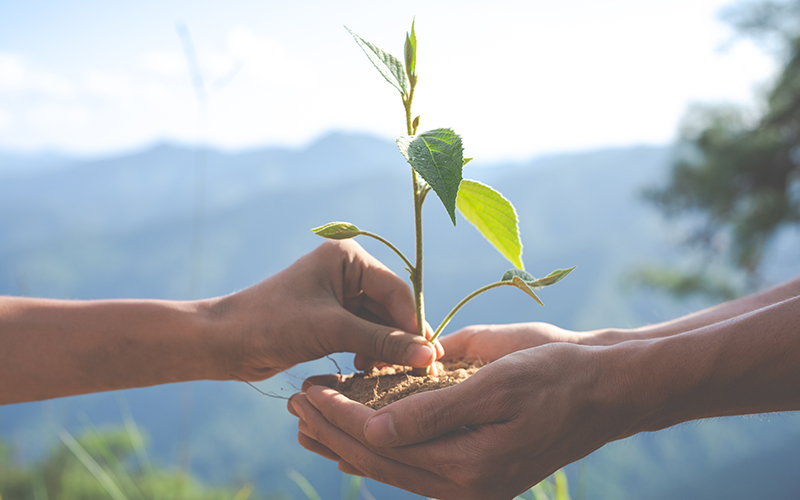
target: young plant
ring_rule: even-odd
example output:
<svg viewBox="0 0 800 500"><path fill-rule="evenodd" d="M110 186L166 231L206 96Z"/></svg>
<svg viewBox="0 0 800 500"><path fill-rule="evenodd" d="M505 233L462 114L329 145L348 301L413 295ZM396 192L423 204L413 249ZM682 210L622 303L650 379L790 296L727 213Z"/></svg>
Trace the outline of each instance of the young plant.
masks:
<svg viewBox="0 0 800 500"><path fill-rule="evenodd" d="M423 296L422 208L428 194L432 190L438 195L455 227L457 210L505 257L514 265L500 280L480 288L467 296L454 307L437 328L430 341L435 340L460 308L473 298L488 290L503 286L514 286L528 294L539 304L544 305L534 291L558 282L575 268L559 269L539 280L524 270L516 210L510 202L493 188L479 182L462 178L463 167L473 159L464 157L461 137L449 128L440 128L418 133L420 115L413 118L412 105L418 78L416 70L417 54L417 42L413 21L411 31L406 34L404 56L405 64L346 28L382 76L400 93L405 112L407 135L397 139L397 146L411 167L415 223L415 258L413 263L394 245L380 236L346 222L332 222L312 230L318 235L330 239L347 239L359 236L371 237L385 244L402 259L409 273L414 294L418 334L425 336L425 314Z"/></svg>

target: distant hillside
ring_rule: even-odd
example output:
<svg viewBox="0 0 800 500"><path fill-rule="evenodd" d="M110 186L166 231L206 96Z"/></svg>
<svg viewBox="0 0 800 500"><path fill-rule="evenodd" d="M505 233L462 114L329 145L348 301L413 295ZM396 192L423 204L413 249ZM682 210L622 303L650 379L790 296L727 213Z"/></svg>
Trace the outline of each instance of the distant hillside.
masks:
<svg viewBox="0 0 800 500"><path fill-rule="evenodd" d="M270 276L322 242L308 230L331 220L346 220L385 236L410 252L412 244L409 168L391 142L360 135L332 134L303 149L268 148L234 153L164 145L120 156L88 160L63 159L39 168L16 167L0 156L0 293L72 298L151 297L177 299L230 293ZM526 268L539 276L557 267L579 266L565 282L542 292L543 309L514 289L484 295L458 313L449 332L467 324L543 320L571 328L625 327L663 320L702 307L703 303L679 303L625 286L628 271L645 262L672 262L678 255L674 229L639 199L641 187L662 181L671 155L667 148L643 147L544 157L513 165L485 165L478 159L466 167L465 176L490 183L510 198L519 210ZM305 452L296 443L296 428L282 401L265 398L243 384L204 382L125 391L137 421L149 432L155 459L174 464L183 429L189 425L193 469L210 480L251 479L264 491L282 491L301 499L300 491L284 477L287 466L301 471L321 491L339 491L340 477L334 466ZM786 460L800 461L781 445L800 442L800 417L791 414L778 419L722 419L637 437L607 446L589 457L586 476L587 498L654 498L667 490L675 498L708 498L710 491L732 491L755 480L737 472L756 462L764 468L774 456L774 471L784 471ZM468 292L499 277L510 266L462 218L455 229L433 197L425 208L426 296L429 317L434 323ZM114 395L102 394L0 408L0 434L12 443L20 460L32 460L55 441L51 426L56 422L75 428L83 412L95 423L119 423ZM192 291L192 240L198 173L203 181L201 291ZM298 367L262 386L288 396L306 375L334 370L325 359ZM800 484L778 477L758 491L780 498L800 496ZM397 257L373 241L360 241L371 252L400 274ZM788 246L776 279L800 272L800 261ZM397 490L370 484L377 498L409 498ZM180 414L181 400L191 401L190 426ZM353 368L347 356L338 356L345 370Z"/></svg>

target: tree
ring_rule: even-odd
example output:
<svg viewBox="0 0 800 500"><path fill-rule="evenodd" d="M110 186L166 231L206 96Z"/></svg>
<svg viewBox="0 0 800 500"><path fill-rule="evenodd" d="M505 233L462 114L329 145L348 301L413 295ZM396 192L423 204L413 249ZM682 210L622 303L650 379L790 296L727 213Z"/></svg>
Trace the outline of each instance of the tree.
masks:
<svg viewBox="0 0 800 500"><path fill-rule="evenodd" d="M723 14L740 35L751 37L764 44L784 61L783 69L765 96L762 110L756 112L732 105L696 106L688 111L681 126L679 143L667 186L646 190L645 197L669 216L683 218L691 227L688 244L701 248L709 260L723 256L731 269L742 276L745 289L761 285L761 270L766 248L781 228L800 223L800 1L789 2L764 1L737 5ZM642 280L679 294L696 292L726 298L744 291L731 280L712 277L702 265L696 270L686 273L649 269L641 274Z"/></svg>

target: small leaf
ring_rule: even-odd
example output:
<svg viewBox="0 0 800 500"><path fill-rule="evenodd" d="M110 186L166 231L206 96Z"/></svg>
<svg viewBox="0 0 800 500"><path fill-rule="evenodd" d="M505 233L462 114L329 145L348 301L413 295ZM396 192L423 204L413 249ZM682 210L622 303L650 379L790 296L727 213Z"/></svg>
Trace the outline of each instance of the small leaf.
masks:
<svg viewBox="0 0 800 500"><path fill-rule="evenodd" d="M414 26L415 24L415 19L412 23L411 32L406 34L406 40L404 49L406 72L413 86L416 74L415 72L417 43Z"/></svg>
<svg viewBox="0 0 800 500"><path fill-rule="evenodd" d="M516 268L507 271L502 275L501 281L511 281L513 277L517 276L526 282L530 282L536 279L529 273L523 270L517 269Z"/></svg>
<svg viewBox="0 0 800 500"><path fill-rule="evenodd" d="M419 115L413 120L412 125L412 130L415 131L419 127L420 119L420 115Z"/></svg>
<svg viewBox="0 0 800 500"><path fill-rule="evenodd" d="M532 289L518 276L514 276L511 280L512 284L526 293L534 299L538 303L542 306L545 306L535 293L533 289Z"/></svg>
<svg viewBox="0 0 800 500"><path fill-rule="evenodd" d="M408 94L409 84L402 64L398 59L363 39L351 30L345 26L348 31L354 38L372 63L385 79L397 89L405 98Z"/></svg>
<svg viewBox="0 0 800 500"><path fill-rule="evenodd" d="M517 214L512 204L498 192L489 186L479 182L465 179L461 182L456 203L457 207L464 217L477 228L482 235L505 257L515 266L519 269L525 269L522 260L522 245L520 240Z"/></svg>
<svg viewBox="0 0 800 500"><path fill-rule="evenodd" d="M474 159L472 158L464 158L463 166L465 166Z"/></svg>
<svg viewBox="0 0 800 500"><path fill-rule="evenodd" d="M332 222L311 230L319 236L330 239L338 240L349 239L359 235L361 230L354 225L346 222Z"/></svg>
<svg viewBox="0 0 800 500"><path fill-rule="evenodd" d="M431 130L415 136L405 136L397 139L397 144L401 152L409 163L431 187L442 201L454 225L456 224L455 212L457 195L462 178L463 158L463 149L460 136L450 129L445 128Z"/></svg>
<svg viewBox="0 0 800 500"><path fill-rule="evenodd" d="M543 287L552 285L556 283L565 277L578 266L574 266L567 269L558 269L552 272L548 275L546 277L534 280L526 280L530 286L538 289Z"/></svg>

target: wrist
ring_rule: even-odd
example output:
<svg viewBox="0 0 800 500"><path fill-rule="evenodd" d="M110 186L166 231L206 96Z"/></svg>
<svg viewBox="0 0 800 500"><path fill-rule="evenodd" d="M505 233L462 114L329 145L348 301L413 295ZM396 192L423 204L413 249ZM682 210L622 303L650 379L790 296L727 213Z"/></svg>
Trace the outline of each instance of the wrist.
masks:
<svg viewBox="0 0 800 500"><path fill-rule="evenodd" d="M581 345L588 346L610 346L621 342L635 338L631 336L629 330L608 328L583 332L573 332L573 334L571 342Z"/></svg>
<svg viewBox="0 0 800 500"><path fill-rule="evenodd" d="M200 332L199 336L201 340L207 361L208 373L207 379L214 380L228 380L235 379L242 371L243 354L247 350L242 344L242 329L234 295L222 297L195 301L191 303L197 319L196 323Z"/></svg>
<svg viewBox="0 0 800 500"><path fill-rule="evenodd" d="M671 379L659 378L658 359L653 358L652 346L658 341L643 340L623 341L609 346L595 348L595 361L598 379L602 381L601 399L599 403L612 416L616 426L612 440L624 438L645 431L657 430L654 421L662 414L668 399L663 391L663 382Z"/></svg>

